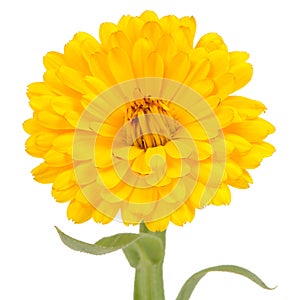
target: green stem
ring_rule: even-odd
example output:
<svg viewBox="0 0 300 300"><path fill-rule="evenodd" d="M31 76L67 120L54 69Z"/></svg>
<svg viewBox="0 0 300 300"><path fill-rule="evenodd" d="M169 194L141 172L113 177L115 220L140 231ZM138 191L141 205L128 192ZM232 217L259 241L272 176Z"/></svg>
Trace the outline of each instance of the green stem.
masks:
<svg viewBox="0 0 300 300"><path fill-rule="evenodd" d="M150 232L143 222L140 226L140 233L143 237L123 250L131 266L135 268L134 296L134 300L165 300L163 282L163 262L165 251L165 232Z"/></svg>
<svg viewBox="0 0 300 300"><path fill-rule="evenodd" d="M146 263L137 268L136 268L134 288L134 300L165 300L164 293L163 283L162 270L162 264L156 265L146 264Z"/></svg>
<svg viewBox="0 0 300 300"><path fill-rule="evenodd" d="M140 263L137 267L135 272L134 295L134 300L164 300L165 298L164 294L163 279L163 269L162 271L163 263L163 258L162 261L156 264L151 263L151 262L146 260L140 261ZM165 232L158 232L154 233L149 231L144 224L140 224L140 232L143 233L153 234L161 239L163 246L163 253L165 250ZM141 246L139 251L143 251L145 249L141 249Z"/></svg>

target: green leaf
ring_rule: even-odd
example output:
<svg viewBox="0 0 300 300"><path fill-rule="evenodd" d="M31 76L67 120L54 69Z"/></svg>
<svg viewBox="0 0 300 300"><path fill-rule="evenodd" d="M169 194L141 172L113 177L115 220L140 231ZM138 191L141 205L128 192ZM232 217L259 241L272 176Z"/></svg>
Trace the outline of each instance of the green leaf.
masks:
<svg viewBox="0 0 300 300"><path fill-rule="evenodd" d="M246 277L251 280L262 288L270 290L274 289L275 288L270 288L257 276L255 274L244 268L232 265L220 265L222 266L217 266L205 269L192 275L185 283L181 289L176 299L177 300L188 300L190 297L195 288L198 283L206 274L210 272L217 271L228 272L238 274Z"/></svg>
<svg viewBox="0 0 300 300"><path fill-rule="evenodd" d="M117 234L113 236L104 238L93 244L86 243L68 236L59 229L55 227L63 243L70 248L74 250L95 255L101 255L105 254L121 249L125 248L136 241L142 237L138 234L129 233Z"/></svg>
<svg viewBox="0 0 300 300"><path fill-rule="evenodd" d="M151 263L156 263L160 262L163 258L164 253L163 248L163 244L161 240L153 234L145 233L141 233L137 234L133 233L121 233L111 236L103 238L97 242L93 244L86 243L79 240L73 238L62 232L59 228L55 227L63 243L70 248L76 251L97 255L101 255L123 249L126 256L131 266L136 267L134 266L138 265L142 257Z"/></svg>

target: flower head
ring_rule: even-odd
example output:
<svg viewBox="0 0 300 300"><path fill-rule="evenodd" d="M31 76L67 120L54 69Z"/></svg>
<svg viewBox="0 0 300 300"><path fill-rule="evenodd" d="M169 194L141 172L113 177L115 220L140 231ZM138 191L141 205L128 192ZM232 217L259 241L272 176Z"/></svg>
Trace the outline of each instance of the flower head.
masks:
<svg viewBox="0 0 300 300"><path fill-rule="evenodd" d="M271 155L274 151L273 146L263 141L275 128L269 123L258 116L267 109L261 102L232 94L248 83L252 75L252 66L246 62L249 55L245 52L229 52L221 37L214 33L205 34L194 47L194 38L196 26L194 18L169 16L158 18L154 12L146 11L139 17L123 16L118 24L104 23L100 26L100 41L86 33L80 32L65 46L63 53L49 52L44 58L45 71L44 82L29 84L28 95L34 116L23 124L30 136L26 143L27 152L33 156L43 158L44 162L33 170L34 179L42 183L53 183L52 194L58 202L69 202L67 213L69 218L78 223L93 219L104 224L120 216L125 224L137 224L143 221L151 231L165 230L170 221L179 226L193 219L196 208L201 208L209 204L218 205L231 203L229 186L246 189L253 180L247 170L258 167L263 158Z"/></svg>

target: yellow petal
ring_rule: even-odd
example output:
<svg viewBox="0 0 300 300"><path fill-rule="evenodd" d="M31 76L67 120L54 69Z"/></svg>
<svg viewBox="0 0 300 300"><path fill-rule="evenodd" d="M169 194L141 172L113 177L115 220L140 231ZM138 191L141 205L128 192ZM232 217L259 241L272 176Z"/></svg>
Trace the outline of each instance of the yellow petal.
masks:
<svg viewBox="0 0 300 300"><path fill-rule="evenodd" d="M247 170L243 170L243 178L249 183L253 183L253 180L251 176Z"/></svg>
<svg viewBox="0 0 300 300"><path fill-rule="evenodd" d="M57 136L53 141L53 149L54 149L59 152L64 153L66 153L72 156L73 150L74 132L65 132L67 133L62 133Z"/></svg>
<svg viewBox="0 0 300 300"><path fill-rule="evenodd" d="M157 220L156 220L152 222L146 222L145 224L148 229L153 232L162 232L166 230L170 221L170 216L165 216L167 217Z"/></svg>
<svg viewBox="0 0 300 300"><path fill-rule="evenodd" d="M152 170L156 170L161 169L164 167L166 160L166 153L163 146L158 146L156 147L152 147L147 149L145 155L145 160L148 165Z"/></svg>
<svg viewBox="0 0 300 300"><path fill-rule="evenodd" d="M28 90L27 95L29 98L33 95L55 95L55 94L48 85L44 82L35 82L28 85ZM53 71L52 72L53 74Z"/></svg>
<svg viewBox="0 0 300 300"><path fill-rule="evenodd" d="M58 78L67 86L72 89L78 92L83 94L87 92L88 90L84 82L84 77L81 72L76 71L76 70L66 66L61 66L58 71L57 74Z"/></svg>
<svg viewBox="0 0 300 300"><path fill-rule="evenodd" d="M263 157L267 157L272 155L275 151L275 147L269 143L262 141L261 142L253 144L254 148L258 150L261 154Z"/></svg>
<svg viewBox="0 0 300 300"><path fill-rule="evenodd" d="M77 202L84 204L88 204L89 202L89 201L86 196L80 188L76 194L75 198L76 202Z"/></svg>
<svg viewBox="0 0 300 300"><path fill-rule="evenodd" d="M119 175L114 169L113 167L107 167L109 168L101 169L99 171L101 185L102 183L106 188L110 189L114 187L120 183L121 179Z"/></svg>
<svg viewBox="0 0 300 300"><path fill-rule="evenodd" d="M156 13L153 11L147 10L143 12L140 16L140 18L146 22L149 21L158 21L158 17Z"/></svg>
<svg viewBox="0 0 300 300"><path fill-rule="evenodd" d="M159 40L157 45L156 50L161 56L162 57L165 64L169 64L170 60L174 57L177 52L177 48L174 40L172 36L168 34L164 34Z"/></svg>
<svg viewBox="0 0 300 300"><path fill-rule="evenodd" d="M80 44L81 53L87 63L89 64L90 56L96 52L100 52L103 51L102 48L102 47L96 39L90 35L89 35L81 41Z"/></svg>
<svg viewBox="0 0 300 300"><path fill-rule="evenodd" d="M144 150L135 146L125 146L127 147L114 148L113 151L114 156L125 159L125 160L130 161L134 159L140 155Z"/></svg>
<svg viewBox="0 0 300 300"><path fill-rule="evenodd" d="M216 33L208 33L200 38L199 42L197 43L196 48L201 47L205 48L207 52L211 52L215 50L226 50L227 52L227 47L224 42L221 36L220 36Z"/></svg>
<svg viewBox="0 0 300 300"><path fill-rule="evenodd" d="M52 166L57 167L61 167L71 165L73 161L70 155L63 153L61 153L52 149L51 149L44 155L45 162Z"/></svg>
<svg viewBox="0 0 300 300"><path fill-rule="evenodd" d="M183 180L179 180L176 184L174 188L171 191L170 187L169 190L167 194L164 198L163 201L173 204L173 210L175 209L187 199L189 191L188 192L187 187L184 181ZM165 187L161 187L160 189L164 188Z"/></svg>
<svg viewBox="0 0 300 300"><path fill-rule="evenodd" d="M114 203L107 201L98 201L100 202L96 205L94 205L94 206L98 212L102 214L108 218L114 218L118 212L120 208L120 203Z"/></svg>
<svg viewBox="0 0 300 300"><path fill-rule="evenodd" d="M186 158L190 156L195 149L192 148L192 146L190 142L188 143L183 139L179 139L171 141L170 141L164 146L166 151L168 155L174 158Z"/></svg>
<svg viewBox="0 0 300 300"><path fill-rule="evenodd" d="M84 204L77 201L71 201L67 209L67 217L72 220L76 223L81 223L85 222L91 218L93 213L94 209L90 204Z"/></svg>
<svg viewBox="0 0 300 300"><path fill-rule="evenodd" d="M176 31L175 29L172 33L172 36L179 51L189 51L193 46L192 33L190 28L184 26L180 26Z"/></svg>
<svg viewBox="0 0 300 300"><path fill-rule="evenodd" d="M107 137L115 137L119 128L116 128L116 127L109 124L103 123L100 128L99 131L97 129L97 133L102 136Z"/></svg>
<svg viewBox="0 0 300 300"><path fill-rule="evenodd" d="M149 40L145 38L140 38L140 39L136 41L133 47L132 52L132 57L134 73L136 78L143 77L144 75L144 67L145 61L153 50L152 46Z"/></svg>
<svg viewBox="0 0 300 300"><path fill-rule="evenodd" d="M67 66L75 70L77 70L86 75L90 74L90 72L88 64L84 58L81 51L80 42L75 40L72 40L64 46L64 59L66 63Z"/></svg>
<svg viewBox="0 0 300 300"><path fill-rule="evenodd" d="M43 63L46 69L57 69L62 65L64 64L64 58L63 54L59 53L60 52L51 51L46 54L43 59Z"/></svg>
<svg viewBox="0 0 300 300"><path fill-rule="evenodd" d="M185 176L191 171L191 167L188 163L181 159L172 158L171 156L167 156L167 164L166 175L171 178L177 178Z"/></svg>
<svg viewBox="0 0 300 300"><path fill-rule="evenodd" d="M217 129L217 127L215 131L214 128L212 126L205 128L198 123L199 122L196 122L192 123L185 125L185 130L187 130L191 137L195 140L206 140L210 137L214 137L218 135ZM186 136L186 132L184 132L182 136L180 133L181 133L179 129L176 134L176 137L184 138L188 138Z"/></svg>
<svg viewBox="0 0 300 300"><path fill-rule="evenodd" d="M86 161L79 164L78 161L74 167L74 171L76 178L76 180L81 187L92 183L96 181L98 174L98 172L94 164L90 161Z"/></svg>
<svg viewBox="0 0 300 300"><path fill-rule="evenodd" d="M250 142L259 142L264 139L270 134L272 134L275 130L274 126L272 124L265 120L260 118L255 118L257 119L250 120L246 120L242 122L236 123L231 124L230 126L225 129L226 133L230 133L234 134L239 135L245 138Z"/></svg>
<svg viewBox="0 0 300 300"><path fill-rule="evenodd" d="M26 152L31 155L35 157L42 157L49 151L49 147L44 147L37 145L36 141L37 137L37 135L31 135L27 140L25 145L26 147Z"/></svg>
<svg viewBox="0 0 300 300"><path fill-rule="evenodd" d="M164 75L164 63L162 58L159 53L155 52L153 52L149 54L144 63L144 71L145 77L161 77L161 79Z"/></svg>
<svg viewBox="0 0 300 300"><path fill-rule="evenodd" d="M209 105L212 109L216 109L219 104L220 104L221 100L221 98L215 95L214 95L207 97L205 100Z"/></svg>
<svg viewBox="0 0 300 300"><path fill-rule="evenodd" d="M90 96L91 94L90 100L92 100L97 96L108 88L108 85L101 80L93 76L85 76L84 81L89 90L91 90L91 92L88 96ZM84 95L85 99L87 99L88 98L87 95Z"/></svg>
<svg viewBox="0 0 300 300"><path fill-rule="evenodd" d="M84 160L90 160L94 159L97 154L97 146L99 145L99 141L100 141L105 145L110 145L112 142L112 138L105 137L101 136L97 136L93 133L89 132L82 132L76 134L74 140L72 144L73 149L73 153L72 154L74 159L79 161Z"/></svg>
<svg viewBox="0 0 300 300"><path fill-rule="evenodd" d="M229 56L227 51L223 50L216 50L209 53L208 58L210 62L210 67L209 76L215 78L222 74L227 72L228 71L229 63Z"/></svg>
<svg viewBox="0 0 300 300"><path fill-rule="evenodd" d="M200 162L200 167L196 176L196 174L192 175L200 182L204 184L209 188L213 188L221 182L219 181L223 181L226 179L225 166L223 162L219 162L215 159L213 162L209 159Z"/></svg>
<svg viewBox="0 0 300 300"><path fill-rule="evenodd" d="M120 48L114 48L109 51L108 56L108 63L112 73L116 81L120 82L132 79L134 78L134 75L132 67L131 62L126 51Z"/></svg>
<svg viewBox="0 0 300 300"><path fill-rule="evenodd" d="M263 158L257 151L251 149L250 151L245 154L237 154L232 157L233 160L242 168L252 169L257 168L260 164Z"/></svg>
<svg viewBox="0 0 300 300"><path fill-rule="evenodd" d="M211 94L211 93L214 89L214 82L210 79L204 79L190 84L190 87L200 94L203 98L205 98L209 95Z"/></svg>
<svg viewBox="0 0 300 300"><path fill-rule="evenodd" d="M55 96L57 97L52 97L51 102L51 106L55 112L61 115L64 115L67 111L71 110L80 111L84 110L81 104L78 100L71 97L65 96Z"/></svg>
<svg viewBox="0 0 300 300"><path fill-rule="evenodd" d="M221 98L222 99L226 98L227 96L233 92L235 85L235 77L233 74L229 73L224 73L215 79L215 94Z"/></svg>
<svg viewBox="0 0 300 300"><path fill-rule="evenodd" d="M226 163L226 169L227 177L230 179L236 179L240 178L243 174L243 172L241 168L233 161L231 160L227 160Z"/></svg>
<svg viewBox="0 0 300 300"><path fill-rule="evenodd" d="M91 35L89 33L83 32L78 32L74 35L73 40L78 42L80 43L86 40L87 39L94 39L95 41L95 38Z"/></svg>
<svg viewBox="0 0 300 300"><path fill-rule="evenodd" d="M191 17L186 16L179 19L180 23L180 24L185 27L189 28L190 33L189 37L189 41L192 42L193 42L195 33L196 31L196 21L194 17L193 16Z"/></svg>
<svg viewBox="0 0 300 300"><path fill-rule="evenodd" d="M253 69L251 64L247 63L239 63L241 64L233 65L229 70L229 72L233 74L235 79L235 84L233 92L243 87L251 80L253 73Z"/></svg>
<svg viewBox="0 0 300 300"><path fill-rule="evenodd" d="M109 139L107 139L99 138L96 143L95 148L95 163L97 167L104 168L111 166L113 162L112 161L112 141Z"/></svg>
<svg viewBox="0 0 300 300"><path fill-rule="evenodd" d="M212 155L212 151L210 143L203 141L194 141L198 151L199 160L204 160L208 158Z"/></svg>
<svg viewBox="0 0 300 300"><path fill-rule="evenodd" d="M43 163L42 163L31 171L33 175L35 180L41 183L52 183L57 175L70 168L69 166L60 167L56 167L52 166L45 162Z"/></svg>
<svg viewBox="0 0 300 300"><path fill-rule="evenodd" d="M49 111L42 111L37 114L37 119L39 122L39 124L47 128L52 129L63 130L74 129L74 127L68 123L66 119L58 114L52 113Z"/></svg>
<svg viewBox="0 0 300 300"><path fill-rule="evenodd" d="M75 182L74 172L73 169L69 169L57 175L53 183L53 188L57 190L65 190L73 186Z"/></svg>
<svg viewBox="0 0 300 300"><path fill-rule="evenodd" d="M128 24L130 20L133 17L129 15L123 15L120 19L118 23L118 28L123 31L125 32L128 28Z"/></svg>
<svg viewBox="0 0 300 300"><path fill-rule="evenodd" d="M165 77L171 79L175 80L179 82L183 82L186 77L190 68L190 62L188 53L180 52L172 58L166 69L165 73Z"/></svg>
<svg viewBox="0 0 300 300"><path fill-rule="evenodd" d="M236 179L228 178L225 183L231 186L236 188L243 189L249 188L249 182L242 177L240 177Z"/></svg>
<svg viewBox="0 0 300 300"><path fill-rule="evenodd" d="M192 115L190 111L179 106L171 102L170 101L169 107L172 112L173 112L173 116L180 124L184 126L187 124L195 122L196 120L195 116Z"/></svg>
<svg viewBox="0 0 300 300"><path fill-rule="evenodd" d="M132 44L141 37L142 29L144 22L141 18L137 17L130 17L128 20L126 27L125 26L124 31L128 37Z"/></svg>
<svg viewBox="0 0 300 300"><path fill-rule="evenodd" d="M114 217L117 213L119 208L116 205L115 207L115 213L114 215L108 216L105 214L104 214L97 210L94 210L93 214L93 218L96 223L108 224L109 223L114 219Z"/></svg>
<svg viewBox="0 0 300 300"><path fill-rule="evenodd" d="M160 188L160 187L164 187L170 184L172 180L173 179L164 174L157 172L156 174L152 174L148 175L147 179L146 180L147 184Z"/></svg>
<svg viewBox="0 0 300 300"><path fill-rule="evenodd" d="M47 70L44 74L44 79L45 83L48 87L53 93L53 94L64 95L73 96L71 97L79 98L80 96L80 94L71 88L70 88L63 83L61 79L58 78L57 71L56 71L52 69L51 70Z"/></svg>
<svg viewBox="0 0 300 300"><path fill-rule="evenodd" d="M230 63L231 66L234 65L244 62L249 58L249 54L247 52L235 51L229 53Z"/></svg>
<svg viewBox="0 0 300 300"><path fill-rule="evenodd" d="M226 154L227 156L231 154L232 154L232 153L235 149L234 145L230 142L226 140L225 141L225 148Z"/></svg>
<svg viewBox="0 0 300 300"><path fill-rule="evenodd" d="M194 188L192 193L190 196L188 201L192 206L196 208L200 208L202 206L199 204L203 203L203 196L205 192L205 186L203 183L199 182L198 181Z"/></svg>
<svg viewBox="0 0 300 300"><path fill-rule="evenodd" d="M172 213L171 217L171 221L175 224L179 226L181 226L185 224L186 222L190 222L193 220L195 213L195 209L192 208L185 204L184 204L174 212Z"/></svg>
<svg viewBox="0 0 300 300"><path fill-rule="evenodd" d="M186 79L185 80L185 84L190 85L192 85L196 83L201 79L205 79L209 71L210 65L209 60L206 58L201 57L201 54L197 55L196 51L200 49L196 49L191 53L193 53L193 57L191 54L191 67L189 71L189 73Z"/></svg>
<svg viewBox="0 0 300 300"><path fill-rule="evenodd" d="M50 106L51 100L56 96L50 95L35 95L33 94L29 96L30 101L29 103L32 109L36 111L48 110Z"/></svg>
<svg viewBox="0 0 300 300"><path fill-rule="evenodd" d="M140 207L136 206L139 212L144 214L149 213L152 209L154 205L154 203L158 198L158 194L157 189L156 187L138 188L135 187L130 195L127 200L131 203L141 204L140 205ZM144 205L142 204L152 204L150 205ZM150 211L147 210L149 209Z"/></svg>
<svg viewBox="0 0 300 300"><path fill-rule="evenodd" d="M132 171L133 171L139 174L146 175L151 173L151 169L147 163L147 162L145 158L145 154L143 151L133 162L131 166Z"/></svg>
<svg viewBox="0 0 300 300"><path fill-rule="evenodd" d="M167 197L175 188L179 180L178 178L174 179L171 179L170 183L168 185L159 187L158 189L159 199L164 201L159 201L157 209L160 208L161 212L164 213L166 208L168 211L169 209L169 203L167 204L165 197ZM156 218L160 218L161 216L160 212L158 210ZM173 206L172 205L171 209L174 209L174 203ZM166 207L165 205L166 203ZM169 214L169 211L168 212Z"/></svg>
<svg viewBox="0 0 300 300"><path fill-rule="evenodd" d="M134 188L134 187L125 183L121 182L115 187L113 188L108 192L115 198L112 202L124 201L124 200L128 199L129 202L130 200L130 196ZM108 201L106 193L104 193L102 197Z"/></svg>
<svg viewBox="0 0 300 300"><path fill-rule="evenodd" d="M167 15L169 16L165 16L160 19L160 23L162 27L166 33L171 33L175 31L180 25L179 19L176 16L172 15Z"/></svg>
<svg viewBox="0 0 300 300"><path fill-rule="evenodd" d="M123 205L121 212L122 218L124 223L127 224L131 224L135 225L136 224L140 224L144 220L146 219L148 214L154 209L155 204L153 203L148 203L144 204L138 203L128 203L125 205ZM149 195L143 195L143 197L148 197L149 199ZM137 195L137 197L138 197L142 195Z"/></svg>
<svg viewBox="0 0 300 300"><path fill-rule="evenodd" d="M107 58L107 54L101 53L102 52L97 52L93 54L92 53L90 60L90 68L93 75L108 85L111 85L115 83L115 80L110 69Z"/></svg>
<svg viewBox="0 0 300 300"><path fill-rule="evenodd" d="M222 106L227 106L232 107L236 109L241 118L246 119L250 119L255 118L259 115L266 110L266 108L264 104L258 101L243 97L239 96L231 96L227 98L222 102Z"/></svg>
<svg viewBox="0 0 300 300"><path fill-rule="evenodd" d="M70 111L72 110L68 111L67 111L64 116L68 123L71 125L72 129L76 128L77 129L81 129L83 128L79 128L79 124L80 125L82 126L82 122L79 122L79 121L81 117L81 112L75 111ZM82 129L87 129L85 128L84 128Z"/></svg>
<svg viewBox="0 0 300 300"><path fill-rule="evenodd" d="M105 46L103 47L107 47L109 38L111 34L118 31L118 26L110 22L105 22L100 25L99 31L99 35L101 43Z"/></svg>
<svg viewBox="0 0 300 300"><path fill-rule="evenodd" d="M177 145L175 145L173 141L170 141L166 143L164 147L165 147L165 150L167 154L171 157L176 158L181 158L180 150Z"/></svg>
<svg viewBox="0 0 300 300"><path fill-rule="evenodd" d="M234 134L226 133L225 136L226 142L229 142L236 151L243 153L249 151L252 147L251 143L250 143L244 138L238 135Z"/></svg>
<svg viewBox="0 0 300 300"><path fill-rule="evenodd" d="M124 49L127 53L129 55L131 55L131 46L129 41L127 37L123 31L118 30L118 31L112 33L109 38L108 43L108 48L109 50L113 48L120 48Z"/></svg>
<svg viewBox="0 0 300 300"><path fill-rule="evenodd" d="M63 190L57 190L53 188L52 189L51 193L53 197L54 197L57 202L61 202L61 203L73 200L74 198L75 200L75 196L78 191L78 187L77 185L73 185L73 186L67 189Z"/></svg>
<svg viewBox="0 0 300 300"><path fill-rule="evenodd" d="M144 24L142 30L142 36L152 42L153 46L156 47L157 43L160 38L162 34L162 29L159 23L155 21L149 21Z"/></svg>
<svg viewBox="0 0 300 300"><path fill-rule="evenodd" d="M234 111L230 108L223 107L219 107L216 111L216 115L218 120L219 121L222 128L224 128L230 125L233 121L235 116Z"/></svg>
<svg viewBox="0 0 300 300"><path fill-rule="evenodd" d="M36 135L35 143L39 146L47 148L52 147L53 143L54 145L54 140L60 135L59 133L49 132L42 132Z"/></svg>
<svg viewBox="0 0 300 300"><path fill-rule="evenodd" d="M252 169L258 167L263 159L264 158L270 156L275 150L273 146L268 143L264 142L259 142L261 143L254 143L252 149L248 152L244 154L240 154L240 155L236 154L233 158L236 163L242 168L248 169Z"/></svg>
<svg viewBox="0 0 300 300"><path fill-rule="evenodd" d="M227 185L223 184L217 191L217 192L211 201L211 204L219 206L220 205L226 205L230 204L231 200L231 194L229 189Z"/></svg>

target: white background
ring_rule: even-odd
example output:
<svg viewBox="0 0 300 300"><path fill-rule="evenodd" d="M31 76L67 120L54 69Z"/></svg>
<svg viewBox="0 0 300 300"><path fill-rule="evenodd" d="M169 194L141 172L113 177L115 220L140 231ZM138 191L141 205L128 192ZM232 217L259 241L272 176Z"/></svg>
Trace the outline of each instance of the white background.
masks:
<svg viewBox="0 0 300 300"><path fill-rule="evenodd" d="M246 279L238 276L222 273L213 273L204 278L196 289L191 299L213 300L220 299L268 300L299 299L300 238L299 149L297 142L299 138L299 52L299 11L295 1L187 0L156 0L64 1L60 0L42 1L1 1L0 8L0 101L1 159L0 254L0 299L10 300L21 299L42 300L59 299L132 299L132 290L134 270L130 268L121 251L100 257L74 252L63 245L55 232L54 224L73 237L93 243L102 237L121 232L136 232L138 228L128 228L117 222L104 226L91 222L76 226L65 217L66 205L55 203L50 194L51 185L41 185L32 180L30 170L40 162L24 153L24 143L27 136L22 129L22 122L32 116L25 93L27 84L41 80L43 72L42 56L50 50L62 51L65 43L78 31L85 31L97 36L99 24L105 21L117 22L123 14L139 15L145 9L155 10L159 15L172 14L179 16L194 15L197 21L197 38L212 30L222 35L231 50L247 50L251 55L250 61L254 66L253 80L239 94L261 100L268 108L265 118L274 123L278 131L268 139L278 148L274 156L265 160L260 168L252 172L255 183L249 190L234 190L231 205L227 207L210 207L198 212L193 222L181 228L170 225L167 235L167 248L164 268L166 300L175 299L181 286L188 276L203 268L220 264L237 264L254 271L271 287L278 285L275 291L265 291Z"/></svg>

